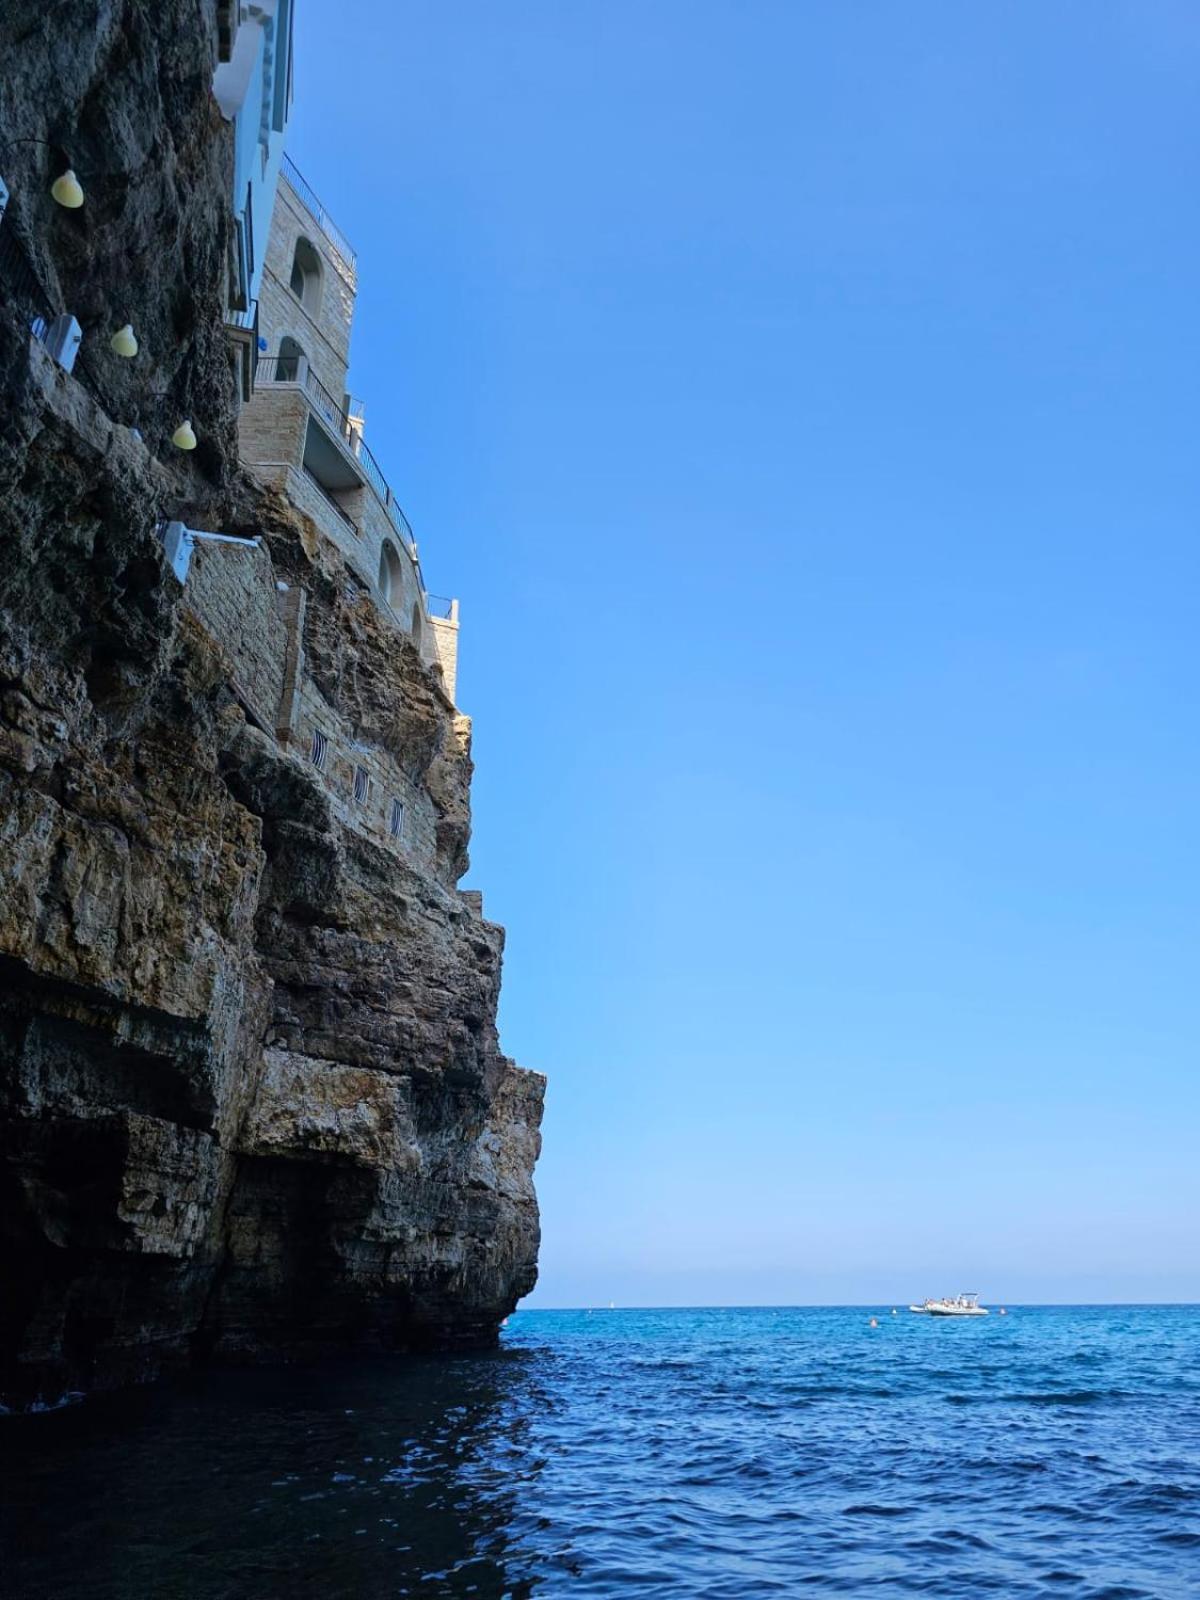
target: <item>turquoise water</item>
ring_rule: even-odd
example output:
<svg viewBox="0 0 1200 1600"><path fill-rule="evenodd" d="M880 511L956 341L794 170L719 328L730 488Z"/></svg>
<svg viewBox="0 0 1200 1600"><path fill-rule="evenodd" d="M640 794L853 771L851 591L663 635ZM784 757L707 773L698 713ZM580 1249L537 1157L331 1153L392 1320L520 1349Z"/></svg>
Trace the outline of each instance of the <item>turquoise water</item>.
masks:
<svg viewBox="0 0 1200 1600"><path fill-rule="evenodd" d="M882 1310L875 1330L864 1309L518 1312L496 1356L226 1374L5 1423L1 1429L3 1595L23 1597L460 1596L704 1596L708 1600L829 1593L1103 1597L1200 1596L1200 1308L1013 1308L1008 1316L951 1323Z"/></svg>

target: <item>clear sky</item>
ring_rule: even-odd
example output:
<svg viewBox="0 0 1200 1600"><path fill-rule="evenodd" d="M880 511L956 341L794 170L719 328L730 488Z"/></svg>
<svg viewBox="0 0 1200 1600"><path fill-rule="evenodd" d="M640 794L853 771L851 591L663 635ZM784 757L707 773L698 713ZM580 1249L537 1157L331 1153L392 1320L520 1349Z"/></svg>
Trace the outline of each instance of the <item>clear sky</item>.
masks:
<svg viewBox="0 0 1200 1600"><path fill-rule="evenodd" d="M991 1301L1200 1298L1200 850L1198 490L1200 12L1190 0L542 0L299 0L293 156L360 253L352 389L367 401L367 436L414 524L431 587L462 598L460 701L477 728L473 884L509 932L501 1026L507 1051L550 1077L538 1180L545 1230L537 1304L880 1301L975 1288Z"/></svg>

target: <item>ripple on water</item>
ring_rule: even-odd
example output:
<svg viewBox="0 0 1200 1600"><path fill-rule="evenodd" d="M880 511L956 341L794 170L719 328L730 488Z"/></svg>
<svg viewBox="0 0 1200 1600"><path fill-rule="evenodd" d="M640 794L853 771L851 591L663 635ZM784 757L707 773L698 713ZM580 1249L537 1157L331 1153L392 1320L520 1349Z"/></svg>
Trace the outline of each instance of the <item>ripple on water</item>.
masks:
<svg viewBox="0 0 1200 1600"><path fill-rule="evenodd" d="M3 1571L21 1600L184 1594L191 1600L299 1593L363 1597L701 1596L721 1600L802 1594L1066 1595L1084 1600L1192 1597L1200 1536L1200 1390L1193 1379L1200 1313L1186 1308L1030 1310L962 1327L888 1317L868 1338L860 1310L517 1313L497 1356L215 1376L185 1389L164 1389L0 1425L4 1456Z"/></svg>

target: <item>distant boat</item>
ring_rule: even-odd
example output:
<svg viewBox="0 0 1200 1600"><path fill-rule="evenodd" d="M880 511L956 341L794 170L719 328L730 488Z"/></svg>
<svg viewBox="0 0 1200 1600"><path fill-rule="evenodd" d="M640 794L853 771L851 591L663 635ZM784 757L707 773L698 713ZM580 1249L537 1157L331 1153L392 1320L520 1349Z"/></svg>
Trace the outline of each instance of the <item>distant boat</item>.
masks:
<svg viewBox="0 0 1200 1600"><path fill-rule="evenodd" d="M935 1316L965 1316L976 1317L989 1315L989 1310L978 1305L979 1293L961 1293L954 1297L943 1297L939 1299L927 1299L922 1305L909 1305L910 1312Z"/></svg>

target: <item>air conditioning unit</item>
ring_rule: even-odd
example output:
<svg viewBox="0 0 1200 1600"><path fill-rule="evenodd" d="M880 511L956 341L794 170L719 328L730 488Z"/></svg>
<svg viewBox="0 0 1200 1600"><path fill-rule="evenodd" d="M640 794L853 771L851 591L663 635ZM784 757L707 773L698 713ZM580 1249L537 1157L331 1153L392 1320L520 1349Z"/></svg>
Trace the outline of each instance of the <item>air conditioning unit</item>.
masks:
<svg viewBox="0 0 1200 1600"><path fill-rule="evenodd" d="M68 313L63 313L50 322L43 340L50 353L65 371L71 372L83 337L82 330L76 319Z"/></svg>

